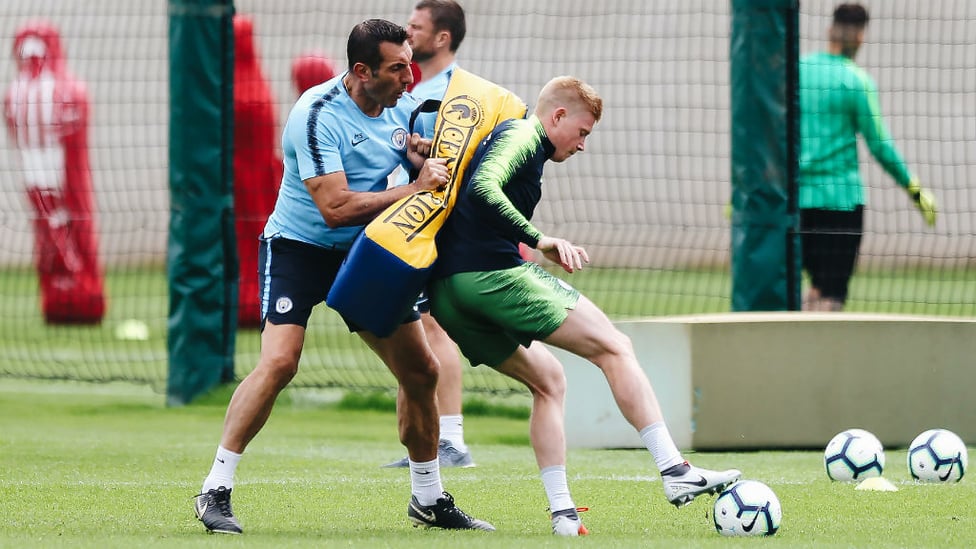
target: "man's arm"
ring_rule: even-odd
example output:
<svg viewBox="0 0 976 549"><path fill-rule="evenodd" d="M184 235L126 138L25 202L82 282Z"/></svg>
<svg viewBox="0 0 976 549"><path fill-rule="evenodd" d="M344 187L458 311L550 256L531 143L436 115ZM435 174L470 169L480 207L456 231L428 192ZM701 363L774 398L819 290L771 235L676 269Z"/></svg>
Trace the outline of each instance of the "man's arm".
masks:
<svg viewBox="0 0 976 549"><path fill-rule="evenodd" d="M306 187L328 226L333 228L366 224L386 208L401 198L422 190L435 190L443 187L448 182L448 171L445 159L428 159L424 164L416 181L409 184L395 187L379 192L357 192L350 189L344 172L335 172L310 178L304 181Z"/></svg>
<svg viewBox="0 0 976 549"><path fill-rule="evenodd" d="M534 249L543 235L512 203L502 189L507 185L518 170L531 157L537 143L517 134L521 131L535 131L530 128L511 129L511 126L494 137L482 159L472 175L467 191L478 209L481 217L486 223Z"/></svg>
<svg viewBox="0 0 976 549"><path fill-rule="evenodd" d="M558 264L568 273L572 273L583 268L584 264L589 262L589 257L584 249L564 239L545 236L521 214L504 193L501 188L510 181L510 176L517 167L518 162L528 156L488 150L471 183L472 200L476 203L487 222L543 253L544 257ZM492 162L495 168L507 167L505 169L492 169ZM488 166L482 174L481 168Z"/></svg>
<svg viewBox="0 0 976 549"><path fill-rule="evenodd" d="M863 88L856 100L856 121L858 132L862 134L872 155L882 166L885 171L901 186L907 188L912 177L908 168L885 124L880 109L877 90L872 80L864 74L861 79Z"/></svg>
<svg viewBox="0 0 976 549"><path fill-rule="evenodd" d="M881 115L876 87L871 79L865 75L862 79L863 89L858 99L857 112L858 131L862 134L871 153L884 169L899 185L905 189L921 213L927 224L934 225L937 213L937 207L935 199L931 192L922 188L919 182L910 172L904 160L895 146Z"/></svg>

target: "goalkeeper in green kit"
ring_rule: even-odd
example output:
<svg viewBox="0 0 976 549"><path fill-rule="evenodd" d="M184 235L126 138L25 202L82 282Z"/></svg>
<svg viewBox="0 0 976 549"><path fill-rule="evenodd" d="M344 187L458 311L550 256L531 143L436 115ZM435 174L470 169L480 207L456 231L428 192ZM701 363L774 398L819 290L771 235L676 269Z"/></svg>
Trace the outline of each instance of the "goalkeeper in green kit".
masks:
<svg viewBox="0 0 976 549"><path fill-rule="evenodd" d="M934 225L936 216L935 200L930 192L923 189L908 169L884 123L880 110L875 82L853 60L862 43L869 17L865 8L857 4L841 4L835 9L829 33L829 51L806 55L800 63L801 152L799 174L799 204L801 219L803 267L810 275L811 285L804 299L803 310L842 311L848 292L848 285L856 264L863 228L865 193L858 169L856 133L862 135L872 155L897 184L905 189L929 225Z"/></svg>

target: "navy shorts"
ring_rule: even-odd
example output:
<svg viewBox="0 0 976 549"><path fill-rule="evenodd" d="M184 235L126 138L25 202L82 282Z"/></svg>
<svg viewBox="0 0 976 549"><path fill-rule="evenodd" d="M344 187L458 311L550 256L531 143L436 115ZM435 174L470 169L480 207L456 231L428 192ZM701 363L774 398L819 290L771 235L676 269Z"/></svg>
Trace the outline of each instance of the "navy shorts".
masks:
<svg viewBox="0 0 976 549"><path fill-rule="evenodd" d="M802 257L803 267L809 275L813 286L819 289L822 297L835 299L843 302L847 299L849 283L855 268L863 231L863 206L858 206L854 211L840 211L817 209L801 209Z"/></svg>
<svg viewBox="0 0 976 549"><path fill-rule="evenodd" d="M342 264L348 254L348 250L334 250L286 238L275 237L260 239L258 256L259 276L259 287L263 328L266 320L276 325L288 324L306 327L313 307L324 302ZM407 323L419 320L420 316L415 309L402 322ZM361 327L342 318L351 332L363 331Z"/></svg>

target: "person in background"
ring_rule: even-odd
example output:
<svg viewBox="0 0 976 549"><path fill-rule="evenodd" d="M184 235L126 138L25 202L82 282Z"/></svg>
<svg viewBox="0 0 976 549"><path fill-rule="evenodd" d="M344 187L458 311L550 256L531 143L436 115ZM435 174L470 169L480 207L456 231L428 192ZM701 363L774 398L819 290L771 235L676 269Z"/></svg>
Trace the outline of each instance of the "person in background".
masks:
<svg viewBox="0 0 976 549"><path fill-rule="evenodd" d="M922 187L917 177L910 172L884 122L880 109L877 88L872 78L853 61L864 41L869 15L864 7L854 2L836 6L829 32L828 51L813 53L801 59L799 68L801 152L799 166L799 203L801 222L803 268L809 273L811 284L803 300L803 309L813 311L841 311L847 299L849 283L856 266L863 229L865 190L860 176L857 149L857 133L863 137L870 152L888 174L904 189L929 225L934 225L937 211L934 196Z"/></svg>
<svg viewBox="0 0 976 549"><path fill-rule="evenodd" d="M313 86L329 80L335 76L336 72L333 60L325 53L317 50L312 50L301 53L295 57L291 66L291 81L297 97Z"/></svg>
<svg viewBox="0 0 976 549"><path fill-rule="evenodd" d="M453 71L457 66L456 53L466 34L465 12L455 0L420 0L416 4L407 24L408 42L413 50L414 75L420 73L420 79L414 83L410 93L421 102L430 99L442 100L445 94ZM475 465L464 438L462 403L462 362L456 346L430 313L429 302L425 291L419 298L417 304L428 341L441 365L437 391L440 413L440 432L439 453L440 465L447 467L471 467ZM409 460L405 457L384 467L407 467ZM401 171L396 184L406 184L407 174ZM434 114L428 115L426 127L433 128L434 118ZM425 137L433 138L432 132Z"/></svg>

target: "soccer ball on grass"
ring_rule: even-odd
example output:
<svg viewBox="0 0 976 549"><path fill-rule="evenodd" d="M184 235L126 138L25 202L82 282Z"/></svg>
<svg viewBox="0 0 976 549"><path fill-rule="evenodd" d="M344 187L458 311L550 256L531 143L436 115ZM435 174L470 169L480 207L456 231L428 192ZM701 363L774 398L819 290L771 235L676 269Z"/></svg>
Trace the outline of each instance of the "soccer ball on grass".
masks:
<svg viewBox="0 0 976 549"><path fill-rule="evenodd" d="M719 495L714 504L713 517L716 530L721 534L727 536L769 536L775 534L780 526L782 515L781 505L775 493L766 485L758 481L750 480L740 480L727 488Z"/></svg>
<svg viewBox="0 0 976 549"><path fill-rule="evenodd" d="M920 434L911 442L907 459L909 471L914 479L929 482L939 482L944 483L960 481L963 477L968 463L968 453L964 442L953 432L943 429L930 429Z"/></svg>
<svg viewBox="0 0 976 549"><path fill-rule="evenodd" d="M868 478L881 476L885 465L885 456L882 445L878 439L871 433L862 429L848 429L834 436L827 445L824 452L824 462L827 474L830 479L836 481L858 481Z"/></svg>

